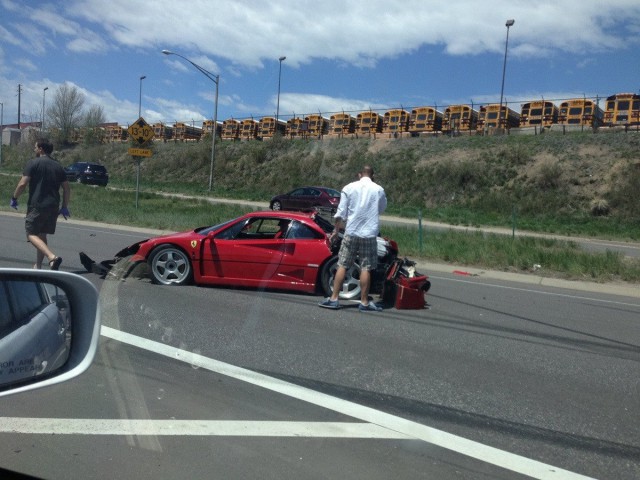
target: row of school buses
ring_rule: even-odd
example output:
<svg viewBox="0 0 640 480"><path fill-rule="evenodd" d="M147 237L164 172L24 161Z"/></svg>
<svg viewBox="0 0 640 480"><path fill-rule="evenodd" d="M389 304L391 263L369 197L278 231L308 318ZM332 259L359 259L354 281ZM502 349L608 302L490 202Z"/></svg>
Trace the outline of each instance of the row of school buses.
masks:
<svg viewBox="0 0 640 480"><path fill-rule="evenodd" d="M604 111L598 104L597 99L578 98L562 101L558 107L551 101L540 100L523 103L519 113L502 104L491 104L480 106L476 109L473 105L450 105L442 111L430 106L417 107L409 111L402 109L392 109L382 114L374 111L365 111L353 115L349 113L335 113L328 118L320 114L292 118L286 121L272 117L264 117L259 120L231 118L217 124L216 133L223 140L269 139L278 134L288 138L309 138L382 135L397 136L416 136L432 134L488 134L516 129L550 129L556 126L593 129L619 127L640 128L640 94L622 93L607 97ZM196 141L213 131L214 121L204 120L201 127L180 122L170 125L163 123L152 124L155 141ZM105 126L105 142L127 141L127 127L111 124Z"/></svg>

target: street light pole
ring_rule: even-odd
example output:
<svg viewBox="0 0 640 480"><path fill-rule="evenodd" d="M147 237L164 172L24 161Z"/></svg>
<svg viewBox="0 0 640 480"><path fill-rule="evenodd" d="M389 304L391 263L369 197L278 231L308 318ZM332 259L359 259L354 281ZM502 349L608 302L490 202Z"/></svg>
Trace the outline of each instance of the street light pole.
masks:
<svg viewBox="0 0 640 480"><path fill-rule="evenodd" d="M218 96L219 90L219 74L216 75L208 71L180 54L166 50L162 50L162 53L166 55L175 55L182 58L192 65L198 70L215 83L214 117L213 121L212 142L210 168L209 182L208 189L209 193L212 189L213 181L213 173L215 158L215 151L217 127Z"/></svg>
<svg viewBox="0 0 640 480"><path fill-rule="evenodd" d="M503 64L502 81L501 91L500 98L500 105L498 121L498 129L502 121L502 111L503 97L505 77L506 70L507 54L509 34L509 28L514 25L515 21L514 19L510 19L506 21L505 25L507 28L505 47L504 60Z"/></svg>
<svg viewBox="0 0 640 480"><path fill-rule="evenodd" d="M141 105L142 87L142 80L146 79L146 76L141 76L139 80L140 80L139 95L139 113L138 117L141 118Z"/></svg>
<svg viewBox="0 0 640 480"><path fill-rule="evenodd" d="M279 69L278 86L277 101L276 118L274 135L274 137L278 130L279 110L280 93L281 79L282 63L286 58L286 56L282 56L280 57L279 58Z"/></svg>
<svg viewBox="0 0 640 480"><path fill-rule="evenodd" d="M43 90L43 101L42 114L41 131L41 135L44 131L45 119L45 94L49 87L45 87Z"/></svg>

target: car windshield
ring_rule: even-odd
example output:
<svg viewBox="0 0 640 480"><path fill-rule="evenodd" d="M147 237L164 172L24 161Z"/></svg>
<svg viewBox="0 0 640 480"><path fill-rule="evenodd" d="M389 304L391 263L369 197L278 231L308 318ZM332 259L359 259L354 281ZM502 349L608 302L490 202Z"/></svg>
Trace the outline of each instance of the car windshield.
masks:
<svg viewBox="0 0 640 480"><path fill-rule="evenodd" d="M194 231L202 235L207 235L212 232L220 229L223 227L236 221L238 219L232 219L212 226L199 227L195 229L194 230Z"/></svg>
<svg viewBox="0 0 640 480"><path fill-rule="evenodd" d="M326 193L331 197L334 198L340 198L341 193L340 192L340 191L333 189L325 189Z"/></svg>

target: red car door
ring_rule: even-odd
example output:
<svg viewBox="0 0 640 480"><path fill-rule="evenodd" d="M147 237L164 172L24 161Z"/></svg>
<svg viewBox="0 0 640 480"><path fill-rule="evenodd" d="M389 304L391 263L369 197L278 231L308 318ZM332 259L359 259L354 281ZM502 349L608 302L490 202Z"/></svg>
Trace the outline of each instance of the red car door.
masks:
<svg viewBox="0 0 640 480"><path fill-rule="evenodd" d="M267 285L277 271L282 259L285 246L283 238L274 238L278 229L277 220L253 218L234 238L227 238L214 236L208 237L203 248L202 265L202 272L205 282L209 279L221 284L254 286L257 285Z"/></svg>

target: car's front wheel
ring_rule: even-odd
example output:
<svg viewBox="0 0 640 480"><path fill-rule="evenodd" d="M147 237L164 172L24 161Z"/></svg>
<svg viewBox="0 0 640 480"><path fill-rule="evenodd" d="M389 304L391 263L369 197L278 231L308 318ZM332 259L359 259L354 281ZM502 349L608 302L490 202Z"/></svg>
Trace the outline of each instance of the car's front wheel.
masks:
<svg viewBox="0 0 640 480"><path fill-rule="evenodd" d="M342 286L339 293L339 299L348 300L360 299L361 290L360 283L360 264L356 261L351 268L347 270ZM325 295L330 296L332 292L333 284L337 268L338 256L333 256L323 267L321 271L321 285Z"/></svg>
<svg viewBox="0 0 640 480"><path fill-rule="evenodd" d="M282 205L281 205L280 201L274 201L271 206L271 209L274 211L279 211L282 209Z"/></svg>
<svg viewBox="0 0 640 480"><path fill-rule="evenodd" d="M161 245L152 252L149 263L150 267L151 276L153 283L167 285L182 285L190 283L192 279L192 267L189 259L186 253L177 247L170 245Z"/></svg>

